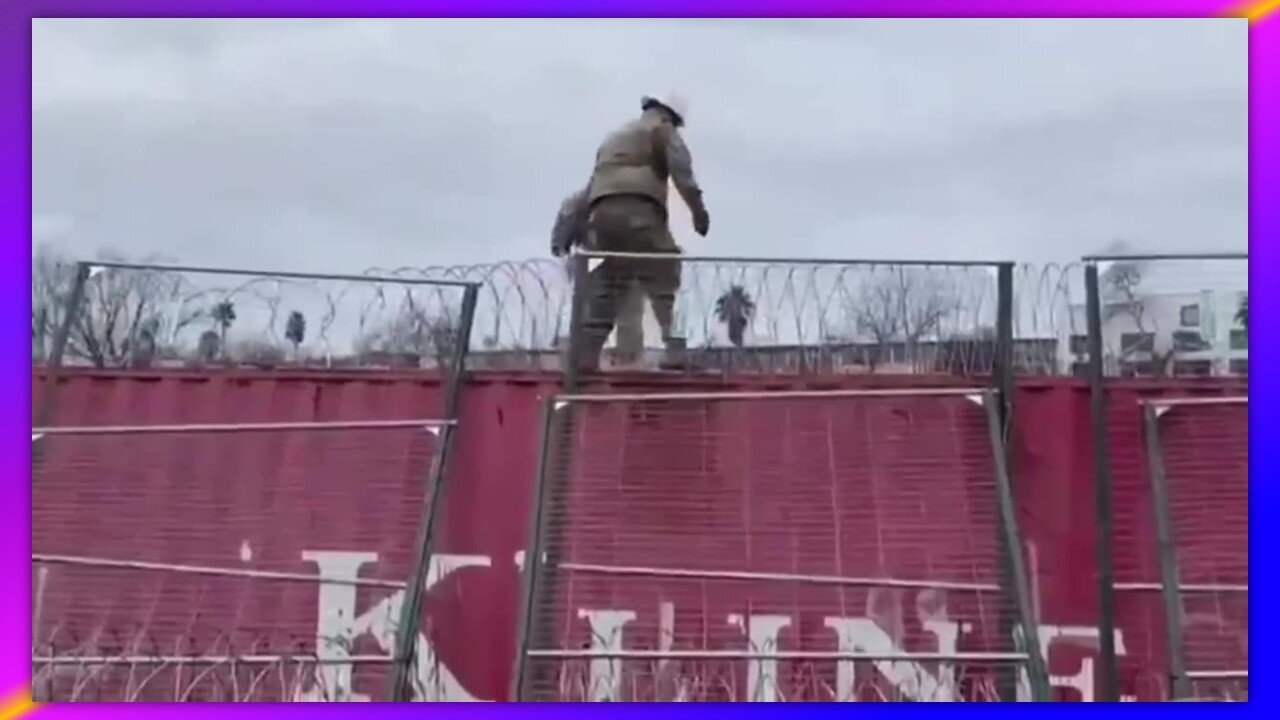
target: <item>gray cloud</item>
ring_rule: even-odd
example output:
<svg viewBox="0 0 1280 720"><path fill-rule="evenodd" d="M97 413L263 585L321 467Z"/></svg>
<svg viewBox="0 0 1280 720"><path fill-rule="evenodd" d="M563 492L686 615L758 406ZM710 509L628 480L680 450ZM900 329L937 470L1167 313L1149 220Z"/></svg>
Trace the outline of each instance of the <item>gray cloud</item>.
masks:
<svg viewBox="0 0 1280 720"><path fill-rule="evenodd" d="M330 270L472 262L541 255L560 198L584 180L597 142L610 127L636 113L641 93L676 89L693 100L687 137L713 213L712 237L687 243L701 253L762 255L1073 258L1121 235L1146 249L1242 249L1247 243L1247 52L1245 22L1232 20L1068 21L604 21L40 20L33 23L33 208L35 233L82 255L106 244L136 255L157 251L187 262Z"/></svg>

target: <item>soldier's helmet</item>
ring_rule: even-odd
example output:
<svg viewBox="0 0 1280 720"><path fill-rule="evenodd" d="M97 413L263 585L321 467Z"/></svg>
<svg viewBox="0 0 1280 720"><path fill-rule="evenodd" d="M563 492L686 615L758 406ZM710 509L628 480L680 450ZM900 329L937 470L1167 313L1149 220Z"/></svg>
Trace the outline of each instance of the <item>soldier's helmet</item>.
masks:
<svg viewBox="0 0 1280 720"><path fill-rule="evenodd" d="M641 102L642 111L654 105L664 107L675 116L677 126L682 126L686 121L689 102L686 98L676 93L669 93L665 95L646 95L642 97Z"/></svg>

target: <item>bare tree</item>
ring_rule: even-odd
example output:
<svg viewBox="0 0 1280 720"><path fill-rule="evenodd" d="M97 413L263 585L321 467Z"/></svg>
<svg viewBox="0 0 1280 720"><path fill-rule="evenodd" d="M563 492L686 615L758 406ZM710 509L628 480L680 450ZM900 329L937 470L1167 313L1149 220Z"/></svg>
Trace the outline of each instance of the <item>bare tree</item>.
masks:
<svg viewBox="0 0 1280 720"><path fill-rule="evenodd" d="M1121 345L1118 351L1118 359L1122 364L1142 352L1149 352L1152 359L1152 371L1155 376L1162 377L1169 374L1176 356L1176 349L1171 340L1164 337L1160 331L1156 319L1148 315L1148 308L1140 290L1144 275L1144 265L1137 261L1116 261L1099 277L1100 303L1104 323L1118 317L1129 317L1140 337L1151 337L1151 342L1128 346ZM1123 242L1112 246L1124 248Z"/></svg>
<svg viewBox="0 0 1280 720"><path fill-rule="evenodd" d="M100 268L86 283L83 301L71 325L65 349L66 357L88 361L97 367L118 366L149 363L159 352L171 354L167 347L180 330L202 316L204 311L186 308L181 299L183 288L182 278L162 271L113 268ZM76 264L47 247L40 247L32 255L32 328L33 360L47 360L52 343L68 312L76 274ZM121 261L126 259L118 253L106 251L98 255L101 260ZM158 258L150 257L143 262L157 262Z"/></svg>
<svg viewBox="0 0 1280 720"><path fill-rule="evenodd" d="M915 360L917 346L921 341L938 338L945 330L944 321L959 310L963 300L963 292L953 279L942 273L915 267L894 267L882 272L878 271L851 297L845 300L844 312L852 327L854 336L868 339L874 344L868 361L873 371L880 362L884 348L892 344L902 344L909 359Z"/></svg>
<svg viewBox="0 0 1280 720"><path fill-rule="evenodd" d="M255 366L261 368L272 368L283 364L287 358L283 348L268 340L262 339L245 339L235 344L229 353L236 362Z"/></svg>
<svg viewBox="0 0 1280 720"><path fill-rule="evenodd" d="M75 264L58 255L46 246L36 248L32 258L32 279L31 283L32 299L31 310L32 330L32 361L43 361L48 358L54 335L63 324L76 274Z"/></svg>
<svg viewBox="0 0 1280 720"><path fill-rule="evenodd" d="M432 315L417 306L410 304L404 307L392 318L382 324L366 330L356 342L355 347L357 353L362 356L375 353L415 357L419 359L432 358L440 365L446 364L452 357L457 340L458 328L456 320L448 315Z"/></svg>

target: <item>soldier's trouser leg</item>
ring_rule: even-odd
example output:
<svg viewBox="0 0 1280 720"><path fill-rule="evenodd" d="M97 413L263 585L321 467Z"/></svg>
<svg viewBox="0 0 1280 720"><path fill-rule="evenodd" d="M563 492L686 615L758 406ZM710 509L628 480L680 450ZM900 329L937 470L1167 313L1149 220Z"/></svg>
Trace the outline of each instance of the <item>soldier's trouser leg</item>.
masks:
<svg viewBox="0 0 1280 720"><path fill-rule="evenodd" d="M628 258L605 258L591 274L590 299L583 321L581 351L577 361L580 369L596 369L605 343L614 326L623 297L640 278L638 271L644 261ZM619 196L603 198L593 206L588 224L599 249L608 252L643 252L656 245L665 229L665 215L658 204L643 198Z"/></svg>
<svg viewBox="0 0 1280 720"><path fill-rule="evenodd" d="M664 354L658 365L665 369L678 369L686 366L685 345L684 337L676 337L674 330L674 314L676 297L680 284L680 275L681 265L679 260L650 261L650 273L647 279L647 292L662 334L664 345Z"/></svg>
<svg viewBox="0 0 1280 720"><path fill-rule="evenodd" d="M678 259L657 261L653 260L647 261L642 277L643 283L661 332L664 343L669 343L674 336L674 313L676 298L680 285L681 264Z"/></svg>
<svg viewBox="0 0 1280 720"><path fill-rule="evenodd" d="M646 295L644 287L639 283L632 283L626 292L621 302L616 321L616 352L619 360L626 362L633 362L638 359L644 348L644 304Z"/></svg>
<svg viewBox="0 0 1280 720"><path fill-rule="evenodd" d="M620 304L629 286L633 284L627 275L625 264L621 264L617 258L606 258L588 275L588 297L582 321L581 338L578 347L579 356L575 359L579 370L592 371L598 369L603 348L613 328Z"/></svg>

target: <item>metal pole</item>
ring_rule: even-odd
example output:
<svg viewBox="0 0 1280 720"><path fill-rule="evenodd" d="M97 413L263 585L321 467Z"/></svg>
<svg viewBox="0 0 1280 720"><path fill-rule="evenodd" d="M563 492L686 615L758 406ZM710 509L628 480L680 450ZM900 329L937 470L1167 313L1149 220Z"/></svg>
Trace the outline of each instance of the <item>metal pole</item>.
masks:
<svg viewBox="0 0 1280 720"><path fill-rule="evenodd" d="M476 309L478 303L479 285L471 283L464 290L459 328L452 358L453 371L450 375L445 398L445 416L452 421L457 419L461 388L465 380L465 373Z"/></svg>
<svg viewBox="0 0 1280 720"><path fill-rule="evenodd" d="M817 265L913 267L990 267L999 265L1002 261L988 259L984 260L928 260L893 258L828 258L729 256L679 255L680 259L685 262L780 265ZM594 259L615 258L621 259L656 260L671 259L670 253L648 252L630 252L579 250L575 255Z"/></svg>
<svg viewBox="0 0 1280 720"><path fill-rule="evenodd" d="M1002 395L1002 413L1006 415L1011 406L1014 374L1014 340L1013 315L1014 265L1010 263L1001 263L997 270L997 293L998 297L994 377L996 388Z"/></svg>
<svg viewBox="0 0 1280 720"><path fill-rule="evenodd" d="M1001 416L1002 410L997 404L998 396L989 392L985 399L987 417L996 474L997 496L1000 520L998 524L1004 534L998 546L1004 548L1004 565L1008 570L1011 581L1006 592L1012 595L1018 616L1024 650L1027 655L1027 670L1033 702L1046 702L1051 699L1048 686L1048 675L1044 657L1039 646L1038 623L1030 597L1028 577L1021 551L1020 533L1017 520L1016 509L1006 459L1007 455L1002 438Z"/></svg>
<svg viewBox="0 0 1280 720"><path fill-rule="evenodd" d="M1106 395L1102 335L1101 304L1097 263L1087 263L1085 268L1086 302L1088 333L1090 400L1095 484L1095 499L1097 524L1096 551L1099 615L1100 675L1100 699L1105 702L1119 702L1119 673L1115 642L1115 608L1114 593L1112 481L1110 470Z"/></svg>
<svg viewBox="0 0 1280 720"><path fill-rule="evenodd" d="M1141 254L1103 254L1087 255L1081 258L1082 262L1090 264L1098 262L1135 262L1203 260L1207 261L1220 260L1248 260L1248 251L1227 251L1223 252L1175 253Z"/></svg>
<svg viewBox="0 0 1280 720"><path fill-rule="evenodd" d="M251 276L269 279L319 280L347 282L449 287L466 287L474 285L476 281L404 277L380 275L317 273L203 266L193 266L107 261L96 261L90 264L95 267L145 271L153 271L159 273L184 273L229 276Z"/></svg>
<svg viewBox="0 0 1280 720"><path fill-rule="evenodd" d="M530 500L532 510L529 525L529 532L522 572L521 597L517 620L516 654L514 661L510 700L516 702L522 701L527 697L530 684L528 662L528 654L532 643L540 576L543 563L543 541L549 514L547 491L553 451L552 436L557 433L556 422L558 400L553 396L546 401L541 426L541 440L535 482Z"/></svg>
<svg viewBox="0 0 1280 720"><path fill-rule="evenodd" d="M1161 591L1165 614L1167 663L1171 690L1171 699L1179 700L1191 697L1192 689L1186 669L1183 636L1183 618L1176 547L1174 542L1166 473L1158 426L1159 413L1156 407L1149 405L1144 408L1144 429L1152 494L1152 506L1156 528L1161 578Z"/></svg>
<svg viewBox="0 0 1280 720"><path fill-rule="evenodd" d="M588 287L590 282L589 265L589 256L584 254L575 254L571 261L573 286L571 296L571 310L568 341L563 362L563 371L562 386L565 393L573 393L578 389L579 375L579 358L582 348L584 327L586 320L586 304Z"/></svg>
<svg viewBox="0 0 1280 720"><path fill-rule="evenodd" d="M427 491L420 520L416 559L411 578L406 585L396 637L390 693L390 701L406 702L412 699L412 680L416 666L416 649L422 598L430 569L437 526L440 522L447 465L457 420L460 393L465 379L465 368L478 296L478 285L470 284L464 291L460 322L453 349L452 366L445 394L445 417L454 422L442 427L439 438L440 444L429 473Z"/></svg>
<svg viewBox="0 0 1280 720"><path fill-rule="evenodd" d="M511 700L520 702L529 695L532 680L527 657L528 648L546 638L545 630L539 627L536 609L540 600L553 584L560 556L560 548L548 545L547 528L553 483L566 483L568 478L555 470L568 467L569 459L563 455L572 440L574 413L573 401L557 396L548 399L543 425L539 464L532 499L532 515L526 549L515 664L512 681ZM577 253L571 259L572 287L569 337L563 362L562 379L562 392L570 396L580 388L580 361L587 322L588 299L591 283L589 254ZM557 440L560 445L560 455L555 455Z"/></svg>
<svg viewBox="0 0 1280 720"><path fill-rule="evenodd" d="M992 371L992 380L996 394L988 399L996 404L994 410L998 424L998 445L993 449L1000 454L1005 468L1011 468L1011 459L1008 449L1014 386L1013 349L1013 263L1001 263L997 268L997 304L996 340ZM1001 584L1005 601L1016 607L1017 597L1014 586L1017 580L1008 555L1001 557ZM1001 697L1016 697L1018 676L1015 669L999 675L999 693ZM1014 630L1018 624L1016 618L1001 614L999 630L1002 638L1014 637ZM997 515L997 547L1007 544L1008 535L1003 512ZM1021 547L1013 547L1011 553L1021 552Z"/></svg>

